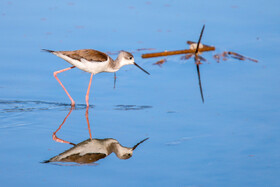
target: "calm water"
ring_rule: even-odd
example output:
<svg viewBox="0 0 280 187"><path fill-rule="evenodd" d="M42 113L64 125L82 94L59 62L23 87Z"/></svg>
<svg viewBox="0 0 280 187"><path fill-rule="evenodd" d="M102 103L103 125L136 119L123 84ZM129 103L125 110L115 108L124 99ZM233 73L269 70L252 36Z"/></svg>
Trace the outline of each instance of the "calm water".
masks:
<svg viewBox="0 0 280 187"><path fill-rule="evenodd" d="M199 1L68 1L0 1L0 49L1 58L0 67L0 186L57 186L61 185L74 186L184 186L189 187L220 186L280 186L279 115L280 96L279 91L280 80L278 70L280 66L278 58L280 37L279 16L279 1ZM179 56L170 56L161 68L152 64L162 58L141 59L141 54L149 51L142 51L133 53L137 63L151 73L150 77L133 66L124 67L118 72L116 89L113 89L113 74L105 73L94 76L90 97L89 120L93 138L103 139L108 138L116 139L121 145L129 147L146 138L150 138L135 150L132 158L125 160L118 159L114 153L92 165L63 164L40 163L72 147L71 145L55 142L52 138L52 134L60 125L70 110L69 100L53 76L53 72L68 67L69 64L53 55L41 52L42 48L57 50L69 50L91 48L106 52L123 50L132 51L141 48L154 48L158 51L188 48L186 40L197 41L202 24L206 24L202 43L216 46L216 51L202 54L209 61L200 66L205 103L201 102L195 65L192 60L182 61ZM75 69L58 75L78 105L57 134L59 138L76 144L89 138L84 97L91 74ZM231 59L221 63L215 62L212 56L225 50L237 52L246 56L258 59L259 63Z"/></svg>

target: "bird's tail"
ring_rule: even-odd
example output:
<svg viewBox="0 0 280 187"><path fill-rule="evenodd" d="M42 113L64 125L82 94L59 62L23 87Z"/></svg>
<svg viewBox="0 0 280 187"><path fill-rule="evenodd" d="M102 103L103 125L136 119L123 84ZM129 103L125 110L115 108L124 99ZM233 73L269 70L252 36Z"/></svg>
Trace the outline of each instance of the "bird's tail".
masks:
<svg viewBox="0 0 280 187"><path fill-rule="evenodd" d="M52 53L56 51L46 49L43 49L41 50L47 52Z"/></svg>

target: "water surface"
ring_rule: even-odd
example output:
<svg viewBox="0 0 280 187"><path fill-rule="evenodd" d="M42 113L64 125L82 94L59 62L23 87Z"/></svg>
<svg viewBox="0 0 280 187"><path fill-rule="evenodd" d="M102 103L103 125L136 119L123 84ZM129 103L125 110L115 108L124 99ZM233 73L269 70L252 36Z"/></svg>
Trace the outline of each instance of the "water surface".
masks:
<svg viewBox="0 0 280 187"><path fill-rule="evenodd" d="M278 70L280 66L278 62L279 41L279 1L272 1L183 1L178 2L169 0L159 1L59 1L11 1L0 1L1 44L0 83L0 165L0 186L48 186L52 185L85 186L225 186L279 186L279 160L280 152L278 148L280 142L279 133L279 82ZM89 119L93 138L112 138L118 140L122 145L130 147L145 138L150 138L135 150L131 159L122 160L112 154L92 165L68 165L44 164L40 163L68 149L71 145L55 142L51 136L67 115L70 109L70 101L52 75L54 71L69 67L69 64L53 55L41 52L42 48L57 50L69 50L91 48L106 52L112 52L121 50L134 51L136 62L149 72L150 77L134 66L123 67L117 74L117 86L113 89L113 74L105 73L94 76L90 97ZM86 109L84 99L90 74L74 69L58 75L78 105L58 133L58 137L76 144L89 138L87 122L85 116ZM216 46L216 51L202 54L208 61L200 67L205 103L201 102L195 65L193 60L182 61L179 56L172 56L160 67L152 64L162 58L142 59L141 54L149 51L135 51L141 48L154 48L158 51L188 48L186 40L197 41L203 23L206 24L202 43ZM227 50L260 60L258 63L231 59L220 63L215 62L213 55Z"/></svg>

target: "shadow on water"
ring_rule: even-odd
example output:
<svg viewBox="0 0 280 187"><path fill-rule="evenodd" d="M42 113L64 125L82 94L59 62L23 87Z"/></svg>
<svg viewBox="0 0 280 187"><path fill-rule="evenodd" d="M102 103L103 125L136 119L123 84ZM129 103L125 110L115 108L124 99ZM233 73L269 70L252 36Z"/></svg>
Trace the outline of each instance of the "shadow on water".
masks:
<svg viewBox="0 0 280 187"><path fill-rule="evenodd" d="M132 147L126 147L121 145L116 139L110 138L106 138L102 139L92 138L92 135L88 116L89 106L86 109L85 115L88 127L89 135L89 139L83 141L77 144L62 139L57 137L57 133L62 127L72 112L74 108L71 108L67 115L59 126L57 130L53 133L52 138L55 142L66 143L74 146L73 147L53 157L48 160L41 162L44 163L52 163L56 165L68 166L91 165L96 165L97 160L104 159L112 153L116 153L114 154L120 159L128 159L133 156L133 152L138 146L150 138L146 138L139 142ZM69 163L75 163L73 164L67 164Z"/></svg>
<svg viewBox="0 0 280 187"><path fill-rule="evenodd" d="M67 103L56 102L40 101L33 101L9 100L0 100L0 113L19 112L29 112L36 111L53 110L57 110L55 109L62 110L68 110L71 106L71 104ZM152 106L148 106L144 105L145 106L129 105L115 105L113 109L116 110L141 110L145 109L152 108ZM77 110L82 110L87 108L86 104L76 104L74 109ZM94 108L94 105L89 105L89 108Z"/></svg>

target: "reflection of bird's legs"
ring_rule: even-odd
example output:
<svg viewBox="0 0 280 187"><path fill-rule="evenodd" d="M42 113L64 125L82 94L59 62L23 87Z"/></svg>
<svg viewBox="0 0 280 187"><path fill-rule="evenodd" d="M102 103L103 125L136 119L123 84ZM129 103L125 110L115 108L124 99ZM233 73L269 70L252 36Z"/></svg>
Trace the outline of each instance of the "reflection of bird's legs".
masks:
<svg viewBox="0 0 280 187"><path fill-rule="evenodd" d="M90 139L92 139L91 128L90 130L90 125L88 117L88 114L89 106L87 106L85 116L87 121L89 133Z"/></svg>
<svg viewBox="0 0 280 187"><path fill-rule="evenodd" d="M116 82L116 77L117 79L116 74L114 71L114 88L115 90Z"/></svg>
<svg viewBox="0 0 280 187"><path fill-rule="evenodd" d="M61 139L56 136L56 134L61 128L67 119L70 115L73 110L73 108L72 106L69 112L66 117L65 117L63 121L57 130L53 133L52 137L54 141L62 143L67 143L72 145L76 145L75 144Z"/></svg>

